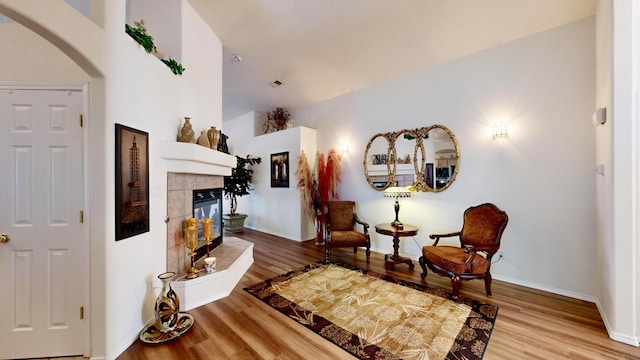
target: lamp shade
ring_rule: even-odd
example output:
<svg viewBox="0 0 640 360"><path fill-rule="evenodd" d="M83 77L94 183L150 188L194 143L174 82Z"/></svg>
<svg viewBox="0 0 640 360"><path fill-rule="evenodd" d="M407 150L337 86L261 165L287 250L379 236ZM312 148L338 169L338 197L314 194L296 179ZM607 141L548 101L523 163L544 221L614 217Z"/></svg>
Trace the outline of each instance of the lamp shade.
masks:
<svg viewBox="0 0 640 360"><path fill-rule="evenodd" d="M410 187L390 187L384 190L384 195L385 197L396 198L400 198L411 197L411 192L409 188Z"/></svg>

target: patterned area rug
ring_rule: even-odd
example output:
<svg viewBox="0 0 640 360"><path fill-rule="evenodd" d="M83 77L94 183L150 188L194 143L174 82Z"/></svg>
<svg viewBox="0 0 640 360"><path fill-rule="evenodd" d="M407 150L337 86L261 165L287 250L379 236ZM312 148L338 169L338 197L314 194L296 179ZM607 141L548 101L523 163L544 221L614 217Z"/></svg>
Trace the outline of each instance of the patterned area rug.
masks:
<svg viewBox="0 0 640 360"><path fill-rule="evenodd" d="M498 307L459 297L457 301L449 300L449 293L342 263L323 264L319 262L265 281L244 289L267 304L307 327L360 359L482 359L498 313Z"/></svg>

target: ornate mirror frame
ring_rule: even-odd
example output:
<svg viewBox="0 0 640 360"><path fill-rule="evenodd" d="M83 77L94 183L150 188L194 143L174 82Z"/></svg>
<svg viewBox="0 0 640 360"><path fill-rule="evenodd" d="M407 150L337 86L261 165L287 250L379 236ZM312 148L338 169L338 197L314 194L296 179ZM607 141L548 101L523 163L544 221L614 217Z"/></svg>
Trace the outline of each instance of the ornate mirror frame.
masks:
<svg viewBox="0 0 640 360"><path fill-rule="evenodd" d="M416 129L404 129L400 131L375 134L369 141L365 150L363 164L365 177L370 186L375 190L381 191L396 183L398 164L396 142L401 136L410 140L415 140L413 159L414 181L412 185L414 191L427 192L441 192L449 188L456 178L459 171L460 153L459 144L455 135L451 130L442 125L438 124ZM439 141L433 136L438 128L448 135L455 149L446 149L449 154L449 158L437 159L435 149L430 153L425 146L425 140ZM377 154L370 154L374 141L379 138L387 139L388 147L385 160L386 170L373 170L374 158ZM446 182L442 176L439 181L436 170L445 168L438 165L438 161L446 161ZM431 176L425 176L427 169L428 164ZM387 183L383 184L378 179L388 179ZM453 166L449 165L450 161L456 162ZM374 164L378 167L383 164Z"/></svg>
<svg viewBox="0 0 640 360"><path fill-rule="evenodd" d="M391 184L395 183L395 172L396 166L395 161L389 161L385 160L383 164L379 161L377 162L374 160L376 156L383 155L381 154L368 154L372 150L372 146L375 140L379 138L386 140L388 145L386 151L386 159L395 159L396 155L395 144L396 133L377 133L369 141L365 149L363 162L364 172L367 182L374 190L381 191L391 186ZM378 169L379 174L374 174L373 166L382 167L382 170ZM388 180L383 186L382 181L386 176ZM386 164L386 172L384 172L385 167L380 166Z"/></svg>

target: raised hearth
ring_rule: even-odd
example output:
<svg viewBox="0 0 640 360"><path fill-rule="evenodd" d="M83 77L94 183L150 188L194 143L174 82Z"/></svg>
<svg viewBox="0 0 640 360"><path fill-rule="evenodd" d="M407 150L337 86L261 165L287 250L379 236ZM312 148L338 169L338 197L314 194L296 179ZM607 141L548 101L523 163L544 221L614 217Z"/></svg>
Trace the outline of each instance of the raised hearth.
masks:
<svg viewBox="0 0 640 360"><path fill-rule="evenodd" d="M173 289L175 290L180 300L180 311L187 311L194 308L228 296L251 265L253 262L253 243L232 236L225 238L223 243L211 252L211 256L216 258L216 271L212 273L207 273L203 268L202 260L198 261L196 265L199 277L194 279L185 279L184 275L176 279L172 284Z"/></svg>

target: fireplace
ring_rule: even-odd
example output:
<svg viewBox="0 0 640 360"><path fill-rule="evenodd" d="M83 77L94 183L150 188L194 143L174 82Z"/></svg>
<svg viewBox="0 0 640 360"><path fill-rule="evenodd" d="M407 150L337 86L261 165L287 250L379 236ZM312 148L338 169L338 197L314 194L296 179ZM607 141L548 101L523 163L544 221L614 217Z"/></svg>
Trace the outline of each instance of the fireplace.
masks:
<svg viewBox="0 0 640 360"><path fill-rule="evenodd" d="M184 242L184 238L183 229L185 221L189 218L194 217L194 201L193 197L198 195L194 193L195 190L212 189L222 189L224 184L223 176L215 175L192 174L186 173L175 173L167 172L167 179L167 271L173 271L177 273L177 278L186 273L190 265L190 257ZM220 219L214 220L214 226L220 227ZM215 211L219 214L222 212L222 208L218 207ZM201 251L199 257L206 253L206 247ZM212 196L208 194L202 197L211 200ZM207 215L212 214L214 210L211 208ZM220 201L221 207L221 199L219 194L217 197ZM221 231L213 229L217 234ZM200 229L200 239L202 239L202 233Z"/></svg>
<svg viewBox="0 0 640 360"><path fill-rule="evenodd" d="M209 248L210 252L222 243L223 239L222 222L222 188L214 188L212 189L199 189L193 190L192 203L193 217L200 220L210 217L213 221L213 234ZM195 261L207 255L207 251L206 240L203 235L202 224L200 221L198 224L198 247L196 251Z"/></svg>
<svg viewBox="0 0 640 360"><path fill-rule="evenodd" d="M167 175L167 214L165 220L167 226L166 253L166 269L177 273L172 285L180 300L180 311L185 311L228 296L249 268L253 262L253 244L229 235L211 254L217 258L216 272L212 274L203 273L196 279L188 280L184 277L190 266L190 259L184 241L182 228L185 220L194 216L193 196L196 189L219 189L224 187L224 176L228 176L237 163L235 156L212 150L196 144L176 142L175 140L161 141L160 157L165 160ZM201 269L201 261L196 266ZM223 209L218 208L218 215ZM219 221L214 225L221 226Z"/></svg>

